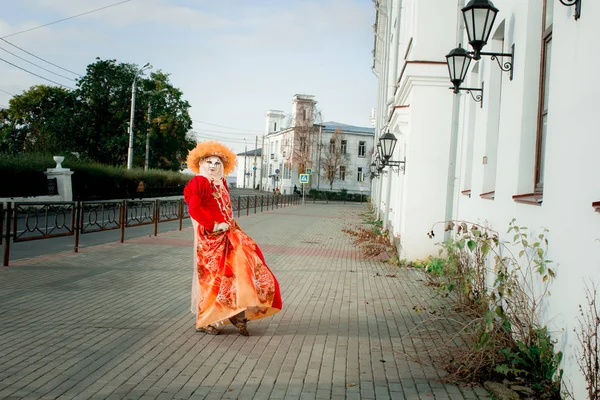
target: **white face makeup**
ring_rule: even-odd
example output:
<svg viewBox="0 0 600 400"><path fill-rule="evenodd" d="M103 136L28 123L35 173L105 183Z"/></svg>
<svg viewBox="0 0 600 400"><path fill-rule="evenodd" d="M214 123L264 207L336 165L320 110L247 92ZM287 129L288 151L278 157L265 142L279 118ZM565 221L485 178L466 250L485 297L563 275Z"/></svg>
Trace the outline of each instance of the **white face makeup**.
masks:
<svg viewBox="0 0 600 400"><path fill-rule="evenodd" d="M215 156L211 156L204 159L201 165L201 174L211 178L216 179L223 177L223 164L220 158Z"/></svg>

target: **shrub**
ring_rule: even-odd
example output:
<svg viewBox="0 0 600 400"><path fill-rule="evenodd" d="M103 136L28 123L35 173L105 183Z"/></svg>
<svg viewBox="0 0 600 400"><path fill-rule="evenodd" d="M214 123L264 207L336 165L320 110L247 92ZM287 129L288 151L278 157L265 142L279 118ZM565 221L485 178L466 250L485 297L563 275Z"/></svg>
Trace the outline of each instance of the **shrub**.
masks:
<svg viewBox="0 0 600 400"><path fill-rule="evenodd" d="M138 168L128 170L122 167L107 166L98 163L79 160L72 156L67 155L62 165L72 170L73 198L78 201L133 198L141 196L137 189L140 182L144 181L144 189L143 196L148 197L164 195L181 195L184 187L191 176L181 174L177 172L152 169L148 171ZM7 184L0 185L0 197L19 197L45 195L47 190L47 179L43 172L48 168L56 167L51 155L35 154L33 155L3 156L0 160L0 173L7 178Z"/></svg>

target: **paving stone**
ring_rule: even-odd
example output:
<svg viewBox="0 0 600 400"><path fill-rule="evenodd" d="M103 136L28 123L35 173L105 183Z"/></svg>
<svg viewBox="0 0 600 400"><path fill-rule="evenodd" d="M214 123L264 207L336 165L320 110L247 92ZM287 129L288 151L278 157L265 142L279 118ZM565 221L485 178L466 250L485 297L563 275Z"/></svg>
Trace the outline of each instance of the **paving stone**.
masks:
<svg viewBox="0 0 600 400"><path fill-rule="evenodd" d="M424 318L413 311L414 306L427 307L432 290L424 285L421 271L402 270L376 260L364 258L342 229L361 222L367 205L330 203L290 206L239 218L240 225L258 243L281 286L284 310L275 316L248 323L251 337L241 337L233 327L227 325L219 337L196 333L189 307L192 248L192 231L188 220L183 230L86 248L81 253L65 253L15 262L13 267L0 268L0 398L117 399L388 399L491 399L483 388L462 388L438 382L445 372L434 369L422 348L435 349L435 344L409 334Z"/></svg>

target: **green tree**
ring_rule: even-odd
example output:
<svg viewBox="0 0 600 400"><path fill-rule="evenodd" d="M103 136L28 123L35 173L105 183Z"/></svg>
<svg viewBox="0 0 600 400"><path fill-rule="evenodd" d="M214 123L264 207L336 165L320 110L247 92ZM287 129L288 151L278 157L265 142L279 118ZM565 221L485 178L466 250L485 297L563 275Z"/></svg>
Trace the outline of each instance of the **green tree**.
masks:
<svg viewBox="0 0 600 400"><path fill-rule="evenodd" d="M1 111L0 118L0 150L9 153L49 152L53 153L78 151L82 143L82 132L79 122L79 106L78 101L73 92L67 89L44 85L38 85L30 88L22 94L14 96L9 102L10 108Z"/></svg>
<svg viewBox="0 0 600 400"><path fill-rule="evenodd" d="M137 130L136 141L134 147L134 160L139 164L137 160L141 158L141 166L145 158L146 134L150 131L150 138L149 167L172 170L179 170L182 162L184 162L188 152L196 143L192 140L188 139L187 134L191 131L192 121L188 111L190 107L189 103L183 99L183 92L177 88L173 87L169 81L169 75L159 70L150 74L149 78L142 81L141 86L143 93L140 106L146 111L144 122L134 124L142 129Z"/></svg>
<svg viewBox="0 0 600 400"><path fill-rule="evenodd" d="M34 86L24 93L11 99L9 109L0 111L0 153L21 153L44 152L60 153L75 152L88 159L109 165L126 165L129 140L128 125L129 125L132 84L140 68L136 64L119 63L115 60L97 60L86 68L86 74L77 83L77 87L74 91L45 85ZM170 83L168 74L158 71L147 77L137 75L136 103L134 125L134 165L141 167L145 165L146 137L150 137L150 167L163 169L178 170L189 149L195 144L185 136L191 129L192 123L189 113L190 104L183 98L183 92Z"/></svg>

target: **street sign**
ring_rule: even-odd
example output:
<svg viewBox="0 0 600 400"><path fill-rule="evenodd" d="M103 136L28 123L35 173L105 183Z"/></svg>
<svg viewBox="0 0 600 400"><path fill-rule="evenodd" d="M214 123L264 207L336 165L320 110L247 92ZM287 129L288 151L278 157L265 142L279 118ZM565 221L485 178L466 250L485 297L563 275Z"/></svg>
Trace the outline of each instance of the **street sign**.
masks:
<svg viewBox="0 0 600 400"><path fill-rule="evenodd" d="M276 174L279 174L280 172L279 168L278 170L277 168L275 171Z"/></svg>
<svg viewBox="0 0 600 400"><path fill-rule="evenodd" d="M311 175L312 173L312 168L306 168L306 173L307 175Z"/></svg>
<svg viewBox="0 0 600 400"><path fill-rule="evenodd" d="M256 171L257 169L256 165L255 167L254 165L253 170Z"/></svg>
<svg viewBox="0 0 600 400"><path fill-rule="evenodd" d="M301 184L305 184L309 183L309 175L307 174L300 174L299 177L299 181Z"/></svg>

